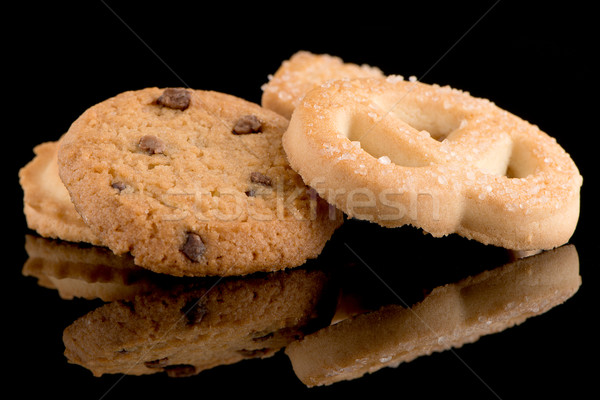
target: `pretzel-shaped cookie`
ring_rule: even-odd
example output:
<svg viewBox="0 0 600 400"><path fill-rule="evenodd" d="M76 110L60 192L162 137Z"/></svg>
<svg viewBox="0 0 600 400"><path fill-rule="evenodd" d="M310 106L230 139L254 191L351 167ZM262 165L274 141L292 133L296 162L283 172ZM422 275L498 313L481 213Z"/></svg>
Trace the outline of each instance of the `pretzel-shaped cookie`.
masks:
<svg viewBox="0 0 600 400"><path fill-rule="evenodd" d="M345 78L351 79L358 78L379 78L384 76L380 69L366 64L361 65L344 62L341 58L325 54L314 54L307 51L299 51L286 60L285 60L274 74L269 76L269 82L262 86L263 93L261 103L263 107L272 110L289 119L294 109L300 102L305 93L326 81Z"/></svg>
<svg viewBox="0 0 600 400"><path fill-rule="evenodd" d="M582 178L572 159L555 140L535 126L483 99L453 88L405 81L400 77L392 76L385 79L369 78L329 82L309 92L295 110L283 139L284 148L292 167L324 198L350 216L375 222L385 227L396 227L408 224L419 227L437 237L453 233L488 244L519 250L552 248L566 243L574 231L579 215L579 194Z"/></svg>

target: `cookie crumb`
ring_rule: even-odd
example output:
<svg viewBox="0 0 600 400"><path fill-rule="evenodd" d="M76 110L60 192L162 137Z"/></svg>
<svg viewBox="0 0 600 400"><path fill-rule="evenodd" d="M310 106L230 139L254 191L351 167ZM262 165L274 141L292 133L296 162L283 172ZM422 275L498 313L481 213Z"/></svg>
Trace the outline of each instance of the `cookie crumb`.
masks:
<svg viewBox="0 0 600 400"><path fill-rule="evenodd" d="M272 179L267 176L261 173L257 172L252 172L250 175L250 181L253 183L257 183L266 186L272 186Z"/></svg>
<svg viewBox="0 0 600 400"><path fill-rule="evenodd" d="M184 89L172 88L167 88L160 97L156 100L156 104L165 107L173 109L177 109L183 111L189 107L191 100L191 93Z"/></svg>
<svg viewBox="0 0 600 400"><path fill-rule="evenodd" d="M145 135L140 138L138 145L141 150L149 154L162 154L166 147L163 141L155 136L151 135Z"/></svg>
<svg viewBox="0 0 600 400"><path fill-rule="evenodd" d="M203 256L206 251L206 247L200 236L197 234L189 232L187 235L186 241L181 250L189 259L196 262L200 262Z"/></svg>
<svg viewBox="0 0 600 400"><path fill-rule="evenodd" d="M261 132L262 122L254 115L245 115L238 120L234 127L232 131L235 134L239 135L246 134L257 133Z"/></svg>

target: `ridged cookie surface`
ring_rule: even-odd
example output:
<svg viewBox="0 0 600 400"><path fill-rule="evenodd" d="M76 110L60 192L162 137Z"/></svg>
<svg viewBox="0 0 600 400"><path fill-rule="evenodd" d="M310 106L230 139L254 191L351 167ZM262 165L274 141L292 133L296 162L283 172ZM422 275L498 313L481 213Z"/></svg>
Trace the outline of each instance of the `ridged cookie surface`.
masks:
<svg viewBox="0 0 600 400"><path fill-rule="evenodd" d="M56 238L73 242L84 242L97 245L101 244L99 240L85 223L72 204L69 194L59 177L57 162L57 150L60 142L48 142L37 145L34 149L35 157L19 171L20 184L24 193L24 211L28 227L45 237Z"/></svg>

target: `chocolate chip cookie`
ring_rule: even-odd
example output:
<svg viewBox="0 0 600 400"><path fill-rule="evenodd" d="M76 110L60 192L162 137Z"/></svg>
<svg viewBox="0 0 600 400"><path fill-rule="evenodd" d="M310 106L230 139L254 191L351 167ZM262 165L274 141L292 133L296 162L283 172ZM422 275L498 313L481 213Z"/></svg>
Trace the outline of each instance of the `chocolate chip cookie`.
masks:
<svg viewBox="0 0 600 400"><path fill-rule="evenodd" d="M120 94L88 109L75 121L62 139L58 154L59 174L79 214L101 242L117 254L131 252L137 265L154 271L178 276L241 275L259 271L271 271L302 265L307 259L316 257L342 220L340 214L312 192L288 163L280 140L289 120L256 104L219 92L174 88L148 88Z"/></svg>

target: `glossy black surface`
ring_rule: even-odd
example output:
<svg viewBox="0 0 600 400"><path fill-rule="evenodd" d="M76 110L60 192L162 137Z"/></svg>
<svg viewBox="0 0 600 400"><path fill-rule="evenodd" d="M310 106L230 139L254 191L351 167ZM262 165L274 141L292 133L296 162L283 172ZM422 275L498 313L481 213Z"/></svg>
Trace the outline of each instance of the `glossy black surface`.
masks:
<svg viewBox="0 0 600 400"><path fill-rule="evenodd" d="M420 5L375 6L362 9L327 12L320 7L307 5L271 15L263 8L237 9L233 6L214 11L172 3L134 7L115 2L86 2L70 7L51 4L8 9L4 18L17 20L17 29L3 26L9 72L5 77L5 118L16 124L5 130L5 153L11 153L4 194L5 228L4 305L5 391L16 390L21 398L108 399L153 397L258 396L265 398L300 396L362 398L366 393L397 398L536 398L568 395L579 399L594 385L596 351L594 329L597 312L595 241L596 205L593 198L598 170L592 149L597 145L595 99L591 94L596 80L592 57L596 51L592 12L571 2L568 8L543 3L525 8L502 2L482 2L475 7ZM152 86L184 86L221 91L260 102L260 87L284 60L300 49L341 56L345 61L379 66L386 74L416 75L425 82L447 84L493 100L500 106L532 122L551 135L572 155L584 178L580 222L572 241L579 255L583 285L571 300L523 324L451 352L439 353L358 379L309 390L295 377L287 357L281 352L269 359L250 360L209 370L188 379L170 379L163 374L139 377L118 375L96 378L80 366L68 364L63 354L62 331L76 319L103 304L98 300L62 300L54 290L39 287L35 279L21 275L27 256L24 246L27 230L22 212L22 195L16 171L31 159L34 144L57 139L86 108L120 92ZM388 230L364 222L349 221L335 234L320 258L311 262L314 267L350 271L375 304L396 300L389 287L409 302L418 301L429 289L503 264L510 259L506 251L470 242L456 236L436 240L410 227Z"/></svg>

